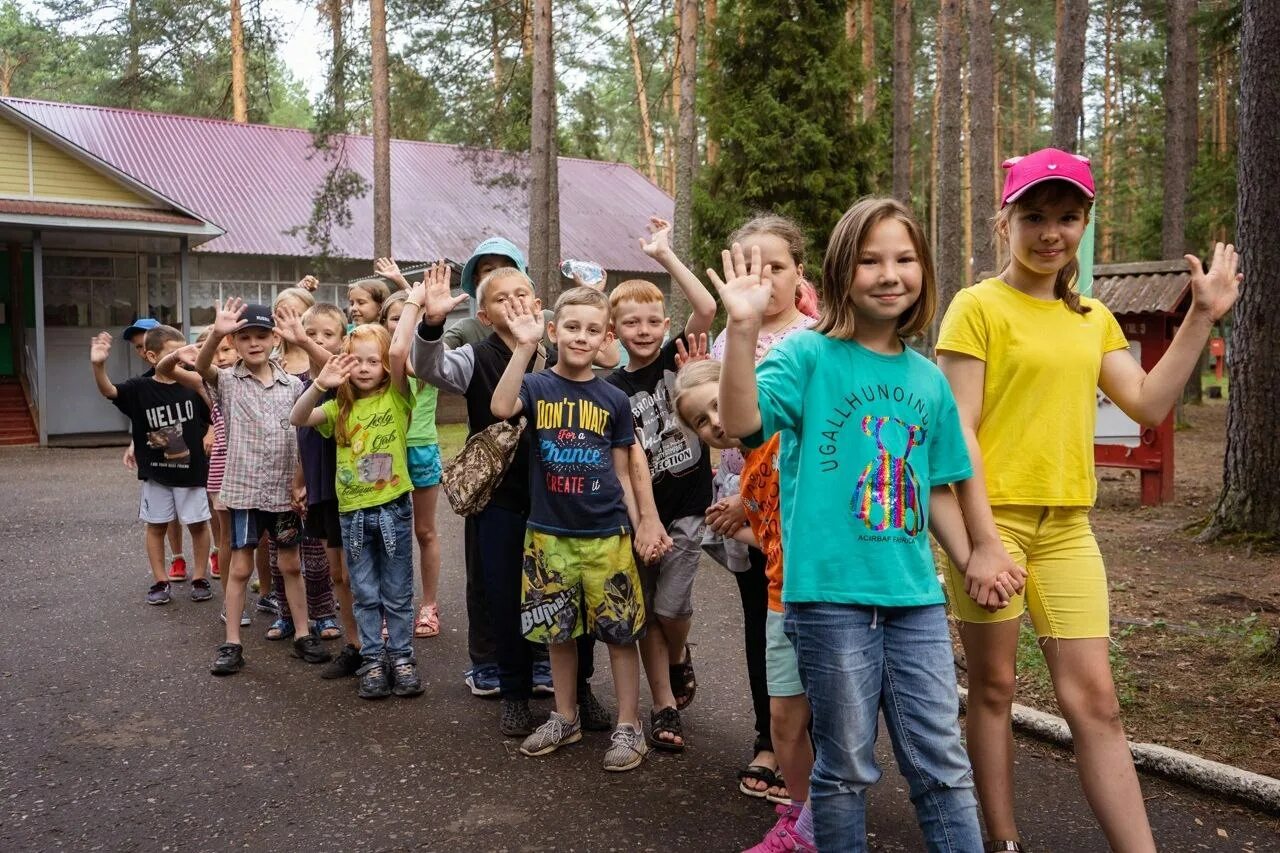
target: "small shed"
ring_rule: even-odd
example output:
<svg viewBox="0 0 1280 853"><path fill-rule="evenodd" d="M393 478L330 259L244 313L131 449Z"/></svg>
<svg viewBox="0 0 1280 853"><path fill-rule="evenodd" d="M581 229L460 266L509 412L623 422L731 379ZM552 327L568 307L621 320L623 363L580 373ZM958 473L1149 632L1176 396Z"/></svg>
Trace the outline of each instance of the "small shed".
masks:
<svg viewBox="0 0 1280 853"><path fill-rule="evenodd" d="M1093 268L1093 293L1116 317L1130 343L1130 350L1146 372L1152 370L1167 350L1177 329L1191 306L1190 277L1185 260L1098 265ZM1172 412L1157 428L1144 428L1129 418L1099 390L1097 425L1095 435L1095 465L1137 469L1141 476L1141 499L1143 505L1157 505L1174 498L1174 424Z"/></svg>

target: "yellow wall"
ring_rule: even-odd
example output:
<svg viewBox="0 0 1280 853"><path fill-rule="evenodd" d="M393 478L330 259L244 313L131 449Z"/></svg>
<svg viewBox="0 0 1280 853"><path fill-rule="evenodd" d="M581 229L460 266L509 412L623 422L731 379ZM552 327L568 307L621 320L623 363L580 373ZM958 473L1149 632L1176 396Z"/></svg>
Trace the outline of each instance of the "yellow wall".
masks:
<svg viewBox="0 0 1280 853"><path fill-rule="evenodd" d="M28 141L27 129L5 120L0 120L0 196L68 202L85 202L114 205L156 207L145 198L52 145L34 136ZM34 184L34 197L29 191Z"/></svg>

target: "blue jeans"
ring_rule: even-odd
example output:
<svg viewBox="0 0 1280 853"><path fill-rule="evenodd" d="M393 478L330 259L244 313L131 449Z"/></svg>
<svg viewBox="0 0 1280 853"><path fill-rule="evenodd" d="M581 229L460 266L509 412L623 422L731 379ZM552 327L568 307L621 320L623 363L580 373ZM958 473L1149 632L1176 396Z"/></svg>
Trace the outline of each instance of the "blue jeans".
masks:
<svg viewBox="0 0 1280 853"><path fill-rule="evenodd" d="M340 514L342 534L354 604L354 616L360 637L362 657L366 660L380 660L386 652L392 660L412 657L414 536L412 525L413 512L410 494L406 494L385 504ZM388 637L384 645L381 630L385 617Z"/></svg>
<svg viewBox="0 0 1280 853"><path fill-rule="evenodd" d="M969 761L961 741L953 655L944 607L874 608L828 603L796 603L786 605L785 630L797 653L801 678L812 709L812 735L816 752L810 791L817 847L822 851L866 851L865 793L881 776L874 753L879 711L883 711L899 767L907 781L928 851L970 853L983 850Z"/></svg>

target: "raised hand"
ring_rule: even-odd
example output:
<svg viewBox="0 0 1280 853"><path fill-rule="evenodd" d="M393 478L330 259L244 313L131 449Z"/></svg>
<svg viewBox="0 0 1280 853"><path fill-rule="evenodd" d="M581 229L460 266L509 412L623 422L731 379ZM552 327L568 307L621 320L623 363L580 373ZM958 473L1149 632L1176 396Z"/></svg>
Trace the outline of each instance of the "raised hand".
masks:
<svg viewBox="0 0 1280 853"><path fill-rule="evenodd" d="M1240 285L1244 278L1243 274L1238 273L1239 256L1233 244L1215 243L1211 265L1206 274L1199 258L1191 254L1184 255L1189 267L1193 300L1193 310L1203 311L1215 322L1229 310L1238 298Z"/></svg>
<svg viewBox="0 0 1280 853"><path fill-rule="evenodd" d="M442 260L433 264L426 269L422 280L410 286L408 299L425 307L430 284L442 278L447 288L449 277L449 266Z"/></svg>
<svg viewBox="0 0 1280 853"><path fill-rule="evenodd" d="M711 358L708 347L708 338L706 333L702 333L696 336L692 335L686 336L689 342L689 348L685 347L682 339L676 338L675 344L677 352L675 359L678 370L691 363Z"/></svg>
<svg viewBox="0 0 1280 853"><path fill-rule="evenodd" d="M752 246L749 264L739 243L734 243L731 250L722 251L724 279L713 269L707 269L708 276L718 291L730 322L753 322L758 323L762 320L772 292L771 267L761 264L761 254L758 246Z"/></svg>
<svg viewBox="0 0 1280 853"><path fill-rule="evenodd" d="M220 336L225 336L232 333L238 326L247 304L239 297L229 297L222 308L217 311L211 332Z"/></svg>
<svg viewBox="0 0 1280 853"><path fill-rule="evenodd" d="M341 353L330 358L325 364L320 373L314 381L326 392L335 389L346 382L358 361L357 357L350 353Z"/></svg>
<svg viewBox="0 0 1280 853"><path fill-rule="evenodd" d="M300 344L307 335L302 323L302 315L291 306L283 303L274 310L275 330L285 341L291 344Z"/></svg>
<svg viewBox="0 0 1280 853"><path fill-rule="evenodd" d="M319 281L317 277L309 274L305 276L297 282L296 286L310 292L314 292L318 289Z"/></svg>
<svg viewBox="0 0 1280 853"><path fill-rule="evenodd" d="M649 219L650 238L646 241L643 237L639 239L640 248L645 254L656 260L660 260L672 253L669 241L671 229L671 223L658 217L654 216Z"/></svg>
<svg viewBox="0 0 1280 853"><path fill-rule="evenodd" d="M395 261L389 258L382 257L375 259L374 266L375 273L387 279L397 286L401 289L409 289L410 285L401 272Z"/></svg>
<svg viewBox="0 0 1280 853"><path fill-rule="evenodd" d="M441 260L427 270L424 277L425 292L423 302L423 313L429 325L441 325L450 312L470 298L465 292L453 297L450 287L451 274L448 265Z"/></svg>
<svg viewBox="0 0 1280 853"><path fill-rule="evenodd" d="M173 357L185 368L191 370L195 369L196 360L202 345L196 344L188 344L180 348L174 352Z"/></svg>
<svg viewBox="0 0 1280 853"><path fill-rule="evenodd" d="M541 342L543 335L542 315L540 311L536 312L523 300L514 299L503 303L501 307L517 345L536 345Z"/></svg>
<svg viewBox="0 0 1280 853"><path fill-rule="evenodd" d="M105 364L109 356L112 344L112 338L110 334L104 331L94 336L91 341L90 354L90 360L92 364Z"/></svg>

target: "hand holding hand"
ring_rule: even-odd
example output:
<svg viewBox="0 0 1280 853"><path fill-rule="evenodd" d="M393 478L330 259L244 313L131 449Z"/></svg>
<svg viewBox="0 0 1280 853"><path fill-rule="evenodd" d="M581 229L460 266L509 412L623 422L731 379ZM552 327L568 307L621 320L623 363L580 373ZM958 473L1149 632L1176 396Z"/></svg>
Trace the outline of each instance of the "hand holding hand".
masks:
<svg viewBox="0 0 1280 853"><path fill-rule="evenodd" d="M771 267L761 264L761 253L758 246L751 247L749 263L744 255L741 245L735 242L730 250L722 251L724 279L713 269L707 269L708 275L719 293L730 322L745 323L759 323L762 319L772 293Z"/></svg>
<svg viewBox="0 0 1280 853"><path fill-rule="evenodd" d="M651 564L661 559L673 544L660 522L656 519L642 519L637 528L635 534L634 545L636 552L643 562Z"/></svg>
<svg viewBox="0 0 1280 853"><path fill-rule="evenodd" d="M358 360L352 353L340 353L329 358L314 381L325 393L338 387L347 381Z"/></svg>
<svg viewBox="0 0 1280 853"><path fill-rule="evenodd" d="M746 516L740 495L733 495L724 498L712 505L708 510L705 517L708 526L719 535L727 537L731 536L746 523Z"/></svg>
<svg viewBox="0 0 1280 853"><path fill-rule="evenodd" d="M1239 256L1233 244L1215 243L1212 261L1207 274L1198 256L1190 254L1184 255L1189 267L1193 300L1193 310L1202 311L1215 323L1232 307L1239 295L1239 289L1244 277L1238 270Z"/></svg>
<svg viewBox="0 0 1280 853"><path fill-rule="evenodd" d="M212 326L212 333L221 336L225 336L232 333L238 326L247 304L239 297L229 297L222 308L217 311Z"/></svg>
<svg viewBox="0 0 1280 853"><path fill-rule="evenodd" d="M104 331L96 335L91 339L90 356L90 360L92 364L105 364L109 356L112 344L112 336L108 333Z"/></svg>
<svg viewBox="0 0 1280 853"><path fill-rule="evenodd" d="M966 592L978 605L993 613L1008 604L1011 597L1022 592L1026 578L1026 569L1013 561L1003 546L976 546L964 568Z"/></svg>
<svg viewBox="0 0 1280 853"><path fill-rule="evenodd" d="M708 338L706 333L702 333L696 336L692 335L686 336L689 343L687 350L681 338L676 339L675 344L677 352L675 360L678 370L693 362L711 359L708 347Z"/></svg>

